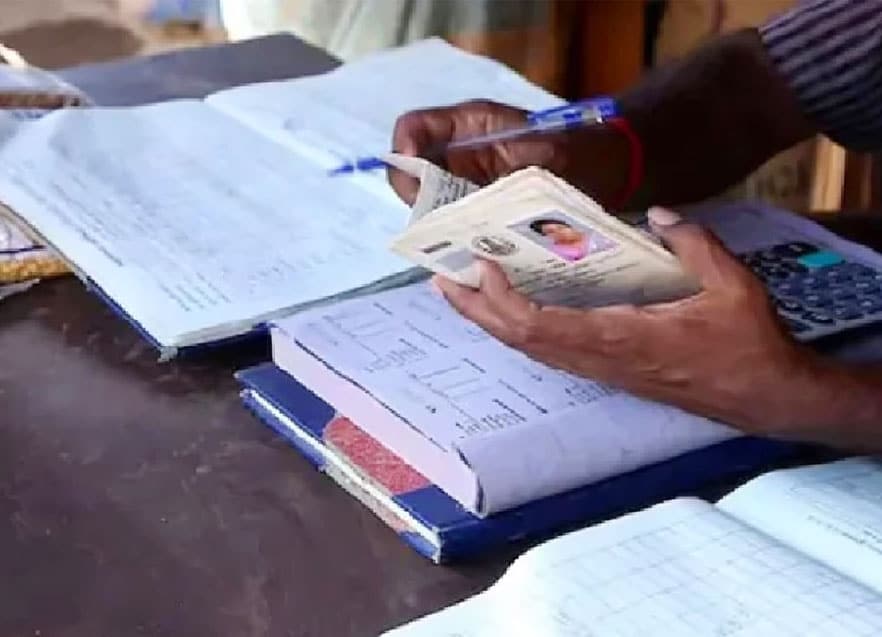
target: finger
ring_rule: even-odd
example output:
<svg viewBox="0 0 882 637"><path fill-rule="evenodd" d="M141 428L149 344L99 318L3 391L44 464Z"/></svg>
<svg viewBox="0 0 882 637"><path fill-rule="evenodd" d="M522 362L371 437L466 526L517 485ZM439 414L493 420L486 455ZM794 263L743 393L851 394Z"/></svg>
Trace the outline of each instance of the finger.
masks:
<svg viewBox="0 0 882 637"><path fill-rule="evenodd" d="M454 131L453 115L450 108L412 111L398 118L394 128L392 145L393 151L404 155L425 157L432 154L432 149L442 146L452 138ZM389 182L398 195L408 204L412 204L419 190L419 180L395 168L390 168L387 172ZM430 158L437 161L437 157Z"/></svg>
<svg viewBox="0 0 882 637"><path fill-rule="evenodd" d="M667 209L655 207L649 210L648 215L653 230L665 243L677 257L686 272L695 277L705 289L729 287L749 274L742 264L733 256L717 237L707 230L695 224L684 222L678 214Z"/></svg>
<svg viewBox="0 0 882 637"><path fill-rule="evenodd" d="M390 184L398 196L409 206L413 205L419 191L420 183L418 179L394 167L387 168L387 177Z"/></svg>
<svg viewBox="0 0 882 637"><path fill-rule="evenodd" d="M479 263L480 275L480 288L492 305L501 313L516 317L538 309L538 307L523 295L514 289L504 271L496 262L482 259Z"/></svg>
<svg viewBox="0 0 882 637"><path fill-rule="evenodd" d="M398 118L394 127L392 147L394 151L405 155L416 156L424 156L432 149L444 145L453 139L456 126L456 114L455 107L444 107L446 108L428 109L412 111Z"/></svg>
<svg viewBox="0 0 882 637"><path fill-rule="evenodd" d="M432 280L433 284L457 312L467 319L475 323L497 338L505 341L508 330L505 315L499 312L483 292L459 284L443 276L435 276Z"/></svg>

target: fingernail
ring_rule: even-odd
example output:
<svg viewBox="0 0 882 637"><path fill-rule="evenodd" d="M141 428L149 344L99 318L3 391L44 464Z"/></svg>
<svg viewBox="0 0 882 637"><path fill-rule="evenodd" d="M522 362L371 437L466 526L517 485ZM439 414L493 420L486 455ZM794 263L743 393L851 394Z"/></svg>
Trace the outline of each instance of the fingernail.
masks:
<svg viewBox="0 0 882 637"><path fill-rule="evenodd" d="M660 227L667 227L676 225L682 221L682 217L677 213L666 208L656 206L649 209L647 215L651 224Z"/></svg>

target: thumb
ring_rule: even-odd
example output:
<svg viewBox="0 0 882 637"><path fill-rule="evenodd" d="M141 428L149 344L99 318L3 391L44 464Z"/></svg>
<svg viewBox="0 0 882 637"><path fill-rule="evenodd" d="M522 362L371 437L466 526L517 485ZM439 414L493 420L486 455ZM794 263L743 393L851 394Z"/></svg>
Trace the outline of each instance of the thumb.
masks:
<svg viewBox="0 0 882 637"><path fill-rule="evenodd" d="M655 207L648 211L648 218L653 231L677 257L686 272L696 278L703 288L712 289L730 285L733 277L741 277L745 272L744 266L728 250L717 237L707 230L695 224L686 222L676 213L665 208Z"/></svg>

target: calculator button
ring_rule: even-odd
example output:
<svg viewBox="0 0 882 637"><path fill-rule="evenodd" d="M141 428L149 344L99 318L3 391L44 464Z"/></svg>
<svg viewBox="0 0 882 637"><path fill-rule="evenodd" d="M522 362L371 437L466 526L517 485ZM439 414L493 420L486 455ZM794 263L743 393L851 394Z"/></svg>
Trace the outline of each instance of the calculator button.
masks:
<svg viewBox="0 0 882 637"><path fill-rule="evenodd" d="M831 317L823 313L811 311L807 311L802 313L802 317L806 320L812 323L821 324L831 324L834 322Z"/></svg>
<svg viewBox="0 0 882 637"><path fill-rule="evenodd" d="M807 267L797 262L782 262L781 267L791 273L796 274L802 274L808 271Z"/></svg>
<svg viewBox="0 0 882 637"><path fill-rule="evenodd" d="M773 251L783 257L798 257L817 251L817 247L804 242L790 242L785 244L781 244L773 248Z"/></svg>
<svg viewBox="0 0 882 637"><path fill-rule="evenodd" d="M863 297L858 300L857 305L863 311L869 313L878 312L876 311L882 310L882 298Z"/></svg>
<svg viewBox="0 0 882 637"><path fill-rule="evenodd" d="M827 250L822 250L801 256L798 260L801 264L811 269L817 269L839 264L843 262L843 258L837 253Z"/></svg>
<svg viewBox="0 0 882 637"><path fill-rule="evenodd" d="M799 333L807 331L812 328L806 324L796 320L789 317L785 317L784 319L787 326L792 333Z"/></svg>
<svg viewBox="0 0 882 637"><path fill-rule="evenodd" d="M800 281L804 287L813 287L819 284L820 280L815 276L805 276L800 279Z"/></svg>
<svg viewBox="0 0 882 637"><path fill-rule="evenodd" d="M839 320L847 321L861 319L864 315L860 309L854 306L841 306L833 308L832 313L833 317Z"/></svg>
<svg viewBox="0 0 882 637"><path fill-rule="evenodd" d="M834 298L826 294L808 294L803 297L804 306L805 305L811 308L821 308L829 306L834 303Z"/></svg>
<svg viewBox="0 0 882 637"><path fill-rule="evenodd" d="M833 291L833 297L837 302L841 302L850 301L858 298L858 294L853 288L849 287L843 287Z"/></svg>
<svg viewBox="0 0 882 637"><path fill-rule="evenodd" d="M776 293L783 296L797 296L801 294L803 286L800 281L791 279L777 283L774 287Z"/></svg>
<svg viewBox="0 0 882 637"><path fill-rule="evenodd" d="M841 269L849 274L853 280L860 280L871 279L875 273L875 271L867 266L857 263L846 263L841 266Z"/></svg>
<svg viewBox="0 0 882 637"><path fill-rule="evenodd" d="M797 312L803 310L801 303L793 299L785 298L778 298L774 300L777 306L784 311L789 312Z"/></svg>

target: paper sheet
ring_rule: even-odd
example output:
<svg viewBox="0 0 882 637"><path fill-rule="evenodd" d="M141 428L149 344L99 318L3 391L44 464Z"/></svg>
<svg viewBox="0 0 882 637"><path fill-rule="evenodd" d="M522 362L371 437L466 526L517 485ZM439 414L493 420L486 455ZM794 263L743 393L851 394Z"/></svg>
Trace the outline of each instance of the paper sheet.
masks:
<svg viewBox="0 0 882 637"><path fill-rule="evenodd" d="M470 193L477 191L479 187L465 178L455 176L425 159L390 153L383 155L383 159L390 165L417 179L420 185L418 193L412 207L409 225L414 223L440 207L458 200Z"/></svg>
<svg viewBox="0 0 882 637"><path fill-rule="evenodd" d="M447 610L386 634L390 637L534 637L616 637L658 635L685 637L779 637L783 636L868 637L882 632L882 597L701 502L683 498L548 542L520 557L498 583L484 593Z"/></svg>
<svg viewBox="0 0 882 637"><path fill-rule="evenodd" d="M599 384L548 368L507 347L462 318L424 284L416 285L309 311L279 322L281 329L338 374L369 393L434 444L453 453L452 463L460 453L477 476L484 494L480 503L462 503L482 514L498 511L701 447L734 435L729 429L669 407L640 400ZM357 422L368 420L349 405L336 405ZM404 458L415 466L421 466L418 458Z"/></svg>
<svg viewBox="0 0 882 637"><path fill-rule="evenodd" d="M210 104L309 154L327 169L360 156L380 154L389 150L397 117L408 111L452 104L473 99L494 100L532 110L538 110L560 105L562 100L539 88L497 62L469 54L440 40L434 39L375 54L345 65L326 75L295 80L262 84L228 90L207 98ZM383 181L385 176L372 173L375 182Z"/></svg>
<svg viewBox="0 0 882 637"><path fill-rule="evenodd" d="M409 267L385 248L392 236L407 224L408 207L372 195L347 179L335 181L331 189L326 172L200 102L181 102L131 109L74 109L52 114L33 124L0 148L0 189L6 202L80 268L163 345L175 345L209 327L236 325L235 334L297 305L360 287Z"/></svg>
<svg viewBox="0 0 882 637"><path fill-rule="evenodd" d="M721 500L719 507L776 537L798 550L881 592L882 588L882 460L866 458L855 458L834 463L769 473L756 479Z"/></svg>

